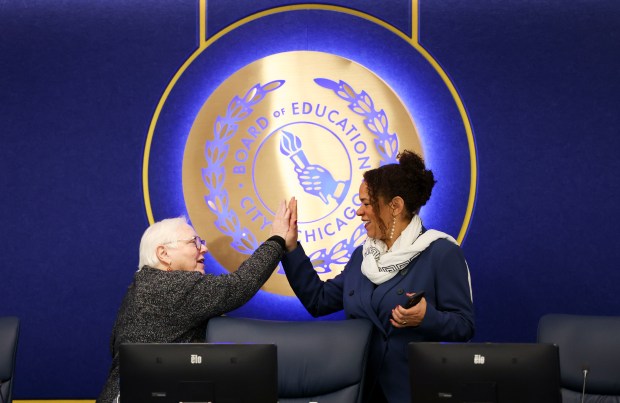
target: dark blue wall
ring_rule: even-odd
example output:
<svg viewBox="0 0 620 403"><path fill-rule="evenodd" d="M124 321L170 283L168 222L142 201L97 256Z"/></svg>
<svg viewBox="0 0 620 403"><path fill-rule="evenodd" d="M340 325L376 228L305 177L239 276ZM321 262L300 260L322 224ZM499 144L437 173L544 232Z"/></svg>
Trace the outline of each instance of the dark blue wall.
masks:
<svg viewBox="0 0 620 403"><path fill-rule="evenodd" d="M0 4L0 186L2 192L0 241L4 248L0 280L0 315L18 315L22 322L14 398L93 398L99 393L109 364L108 339L117 307L136 266L138 240L148 224L142 191L142 161L147 133L157 102L174 74L197 46L197 5L195 1L35 1ZM463 245L472 271L478 341L534 341L538 317L549 312L614 315L620 313L620 300L615 292L620 282L618 240L620 151L620 3L614 0L583 1L420 1L420 42L444 68L457 88L472 123L478 159L478 188L473 218ZM245 14L288 2L236 2L238 9L230 10L222 0L209 3L210 29L217 30ZM406 31L409 2L393 1L378 9L371 0L364 9Z"/></svg>

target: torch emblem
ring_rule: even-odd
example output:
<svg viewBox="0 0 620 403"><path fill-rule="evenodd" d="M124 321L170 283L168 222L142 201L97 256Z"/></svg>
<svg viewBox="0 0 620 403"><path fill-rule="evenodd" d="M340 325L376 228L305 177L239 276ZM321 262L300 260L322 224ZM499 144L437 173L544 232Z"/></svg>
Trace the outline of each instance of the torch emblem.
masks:
<svg viewBox="0 0 620 403"><path fill-rule="evenodd" d="M345 195L345 190L348 189L349 181L339 181L335 180L332 174L324 167L320 165L310 163L302 148L302 144L301 139L290 132L282 130L283 135L280 141L280 150L283 155L288 157L293 164L300 185L305 192L313 196L320 198L324 204L328 205L330 202L329 196L339 204L343 199Z"/></svg>

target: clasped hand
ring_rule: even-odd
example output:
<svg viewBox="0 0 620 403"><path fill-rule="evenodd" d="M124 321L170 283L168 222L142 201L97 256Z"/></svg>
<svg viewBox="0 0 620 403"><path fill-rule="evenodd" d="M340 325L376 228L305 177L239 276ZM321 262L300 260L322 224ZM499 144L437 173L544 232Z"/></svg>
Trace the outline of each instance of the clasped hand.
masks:
<svg viewBox="0 0 620 403"><path fill-rule="evenodd" d="M390 319L391 324L395 327L400 328L419 326L424 318L426 312L427 304L426 299L422 298L418 304L408 309L406 309L400 305L393 309L392 310L392 316ZM408 294L407 294L410 298L414 293Z"/></svg>

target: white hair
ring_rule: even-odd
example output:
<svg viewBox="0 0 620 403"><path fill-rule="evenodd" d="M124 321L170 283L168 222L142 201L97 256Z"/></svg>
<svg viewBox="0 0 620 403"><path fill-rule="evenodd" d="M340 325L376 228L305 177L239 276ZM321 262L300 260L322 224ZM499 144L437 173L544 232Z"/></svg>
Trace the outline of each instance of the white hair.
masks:
<svg viewBox="0 0 620 403"><path fill-rule="evenodd" d="M161 264L156 253L158 246L165 244L175 244L179 235L179 229L183 226L188 224L187 218L183 216L174 218L164 219L151 225L147 228L142 236L139 249L139 261L138 268L140 269L146 265L156 268Z"/></svg>

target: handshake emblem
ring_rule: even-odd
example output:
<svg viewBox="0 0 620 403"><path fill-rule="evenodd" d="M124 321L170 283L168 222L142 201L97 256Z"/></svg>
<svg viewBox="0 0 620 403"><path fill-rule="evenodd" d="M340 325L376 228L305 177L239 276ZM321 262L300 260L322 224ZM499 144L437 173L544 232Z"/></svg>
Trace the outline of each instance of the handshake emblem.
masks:
<svg viewBox="0 0 620 403"><path fill-rule="evenodd" d="M293 164L300 185L305 192L313 196L320 198L324 204L328 205L330 202L330 198L340 204L344 198L348 187L348 181L337 181L329 171L323 166L316 164L311 164L308 160L303 150L300 138L289 132L282 130L283 135L280 141L280 150L283 155L288 157Z"/></svg>

